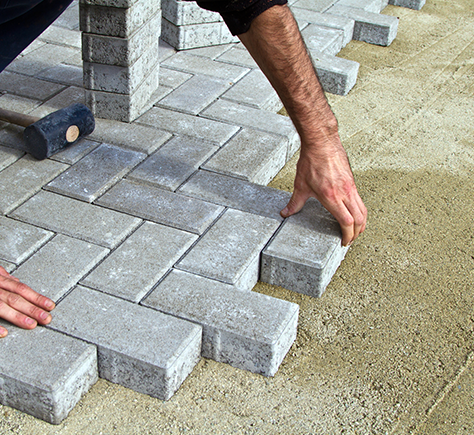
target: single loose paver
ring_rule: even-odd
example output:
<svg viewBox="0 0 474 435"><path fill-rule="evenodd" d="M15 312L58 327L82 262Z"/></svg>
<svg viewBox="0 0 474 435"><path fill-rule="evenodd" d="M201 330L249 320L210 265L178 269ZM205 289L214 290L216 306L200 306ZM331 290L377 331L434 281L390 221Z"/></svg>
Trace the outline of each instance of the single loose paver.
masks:
<svg viewBox="0 0 474 435"><path fill-rule="evenodd" d="M92 290L78 286L56 307L54 321L50 324L51 328L96 345L98 353L99 373L100 377L142 393L165 400L170 398L199 361L201 346L201 327L193 323Z"/></svg>
<svg viewBox="0 0 474 435"><path fill-rule="evenodd" d="M243 369L273 377L295 339L299 309L298 305L254 292L242 292L223 283L184 272L173 270L144 301L144 305L202 325L203 331L202 356Z"/></svg>
<svg viewBox="0 0 474 435"><path fill-rule="evenodd" d="M133 302L139 302L186 251L197 238L197 236L180 230L150 222L146 222L136 231L90 274L82 280L81 284Z"/></svg>
<svg viewBox="0 0 474 435"><path fill-rule="evenodd" d="M38 327L33 330L23 330L0 320L0 325L8 328L9 334L1 341L2 351L0 355L0 403L20 410L53 424L59 424L75 406L80 399L98 379L97 362L97 354L95 346L42 327Z"/></svg>

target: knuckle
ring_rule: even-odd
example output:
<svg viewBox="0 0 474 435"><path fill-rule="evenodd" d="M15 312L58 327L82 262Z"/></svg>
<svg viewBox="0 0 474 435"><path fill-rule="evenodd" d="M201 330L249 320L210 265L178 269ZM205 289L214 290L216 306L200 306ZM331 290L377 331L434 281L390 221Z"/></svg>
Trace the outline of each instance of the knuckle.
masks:
<svg viewBox="0 0 474 435"><path fill-rule="evenodd" d="M21 296L15 293L8 293L7 295L6 302L8 306L14 307L18 305L22 298L21 297Z"/></svg>

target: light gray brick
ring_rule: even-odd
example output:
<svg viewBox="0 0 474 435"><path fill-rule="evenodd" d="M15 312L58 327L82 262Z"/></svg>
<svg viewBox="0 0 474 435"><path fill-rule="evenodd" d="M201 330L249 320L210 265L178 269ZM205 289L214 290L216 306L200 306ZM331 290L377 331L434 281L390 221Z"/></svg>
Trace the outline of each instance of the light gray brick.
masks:
<svg viewBox="0 0 474 435"><path fill-rule="evenodd" d="M201 344L201 326L98 292L81 287L77 287L56 307L54 321L49 325L57 330L97 345L99 370L100 377L134 390L164 400L170 398L199 361Z"/></svg>
<svg viewBox="0 0 474 435"><path fill-rule="evenodd" d="M18 152L22 153L22 156L25 152L24 150L25 146L23 136L24 127L22 127L11 124L6 124L6 127L0 130L0 144L3 144L14 149Z"/></svg>
<svg viewBox="0 0 474 435"><path fill-rule="evenodd" d="M113 248L126 238L142 221L137 218L72 199L51 192L41 191L22 205L11 214L13 217L40 227L109 248Z"/></svg>
<svg viewBox="0 0 474 435"><path fill-rule="evenodd" d="M261 251L279 225L279 221L235 210L229 209L223 215L176 266L176 268L233 285L237 284L241 275L252 273L247 270L259 256ZM246 282L247 288L239 287L243 290L248 290L256 284L257 280L253 282ZM258 272L258 263L256 267Z"/></svg>
<svg viewBox="0 0 474 435"><path fill-rule="evenodd" d="M319 78L323 87L325 92L327 92L339 95L347 95L356 83L358 74L359 66L357 62L333 56L313 50L309 50Z"/></svg>
<svg viewBox="0 0 474 435"><path fill-rule="evenodd" d="M224 53L217 58L217 61L222 62L233 64L244 67L254 69L258 68L258 66L247 50L242 49L234 47Z"/></svg>
<svg viewBox="0 0 474 435"><path fill-rule="evenodd" d="M303 8L317 12L325 12L326 10L337 2L337 0L299 0L293 3L293 7Z"/></svg>
<svg viewBox="0 0 474 435"><path fill-rule="evenodd" d="M107 92L86 90L86 104L97 117L115 120L125 122L132 122L151 107L155 100L149 97L159 88L159 65L157 65L144 80L134 93L129 95Z"/></svg>
<svg viewBox="0 0 474 435"><path fill-rule="evenodd" d="M308 49L313 50L321 51L330 55L336 55L341 49L343 45L343 31L338 29L324 27L314 24L309 24L301 33Z"/></svg>
<svg viewBox="0 0 474 435"><path fill-rule="evenodd" d="M124 66L108 65L97 63L84 62L84 85L85 89L125 94L130 94L134 93L149 74L158 64L158 40L154 44L144 51L142 55L132 64L128 66Z"/></svg>
<svg viewBox="0 0 474 435"><path fill-rule="evenodd" d="M337 4L338 6L351 7L365 10L367 12L380 13L381 9L381 0L338 0Z"/></svg>
<svg viewBox="0 0 474 435"><path fill-rule="evenodd" d="M129 7L123 8L92 5L84 3L80 3L80 29L84 32L95 34L125 38L129 37L147 23L147 21L159 11L161 6L160 1L138 1Z"/></svg>
<svg viewBox="0 0 474 435"><path fill-rule="evenodd" d="M38 100L21 96L13 95L9 93L2 95L0 92L0 99L1 107L10 110L22 113L28 114L37 107L41 104ZM0 74L0 76L6 73L8 71L5 71Z"/></svg>
<svg viewBox="0 0 474 435"><path fill-rule="evenodd" d="M192 49L188 50L188 53L196 56L200 56L212 59L213 60L227 51L232 48L233 44L226 44L224 45L212 46L197 48Z"/></svg>
<svg viewBox="0 0 474 435"><path fill-rule="evenodd" d="M62 27L73 30L77 30L79 27L79 3L74 1L55 21L52 25Z"/></svg>
<svg viewBox="0 0 474 435"><path fill-rule="evenodd" d="M288 159L296 152L300 145L300 140L298 134L291 121L290 118L269 112L263 111L239 104L220 99L200 114L204 117L216 120L254 128L283 136L288 139L289 143Z"/></svg>
<svg viewBox="0 0 474 435"><path fill-rule="evenodd" d="M156 105L173 110L175 110L193 115L196 115L210 104L226 91L231 86L228 80L202 75L195 75L190 79L159 101Z"/></svg>
<svg viewBox="0 0 474 435"><path fill-rule="evenodd" d="M241 292L225 284L187 273L173 270L145 300L143 304L169 314L200 324L203 328L202 349L202 356L226 363L238 368L268 376L273 376L295 339L299 309L298 305L254 292Z"/></svg>
<svg viewBox="0 0 474 435"><path fill-rule="evenodd" d="M160 38L159 43L159 61L162 62L169 57L170 57L176 53L176 50L167 43Z"/></svg>
<svg viewBox="0 0 474 435"><path fill-rule="evenodd" d="M8 273L13 273L11 272L15 269L16 265L14 264L0 259L0 266L4 268Z"/></svg>
<svg viewBox="0 0 474 435"><path fill-rule="evenodd" d="M239 41L230 32L225 24L221 22L194 24L177 26L164 18L162 21L162 29L161 38L172 46L178 50L185 50L225 44Z"/></svg>
<svg viewBox="0 0 474 435"><path fill-rule="evenodd" d="M352 39L355 21L349 18L323 13L321 13L294 7L292 11L296 19L303 19L312 24L342 30L344 35L343 38L343 47L347 45Z"/></svg>
<svg viewBox="0 0 474 435"><path fill-rule="evenodd" d="M276 285L282 286L290 290L315 297L321 296L344 257L348 248L341 246L341 234L339 225L335 220L318 216L319 202L315 201L308 201L301 212L288 218L275 236L262 253L261 275L260 279L265 282Z"/></svg>
<svg viewBox="0 0 474 435"><path fill-rule="evenodd" d="M146 185L142 185L125 180L123 180L96 201L98 204L152 221L196 234L202 234L212 223L222 211L222 207L196 199L186 197Z"/></svg>
<svg viewBox="0 0 474 435"><path fill-rule="evenodd" d="M145 182L167 190L174 191L196 171L202 163L218 150L218 147L211 143L195 138L184 136L176 136L163 146L128 175L129 179Z"/></svg>
<svg viewBox="0 0 474 435"><path fill-rule="evenodd" d="M247 105L262 110L266 110L274 112L278 112L283 106L282 102L266 77L259 69L252 71L239 81L221 97L223 98L238 103Z"/></svg>
<svg viewBox="0 0 474 435"><path fill-rule="evenodd" d="M177 26L206 23L213 23L223 21L219 13L200 8L195 2L171 0L164 0L162 3L162 13L164 18Z"/></svg>
<svg viewBox="0 0 474 435"><path fill-rule="evenodd" d="M224 206L255 214L272 218L279 221L283 220L279 213L287 204L291 196L289 192L283 191L260 185L243 180L203 170L199 170L196 174L191 177L177 192L181 193Z"/></svg>
<svg viewBox="0 0 474 435"><path fill-rule="evenodd" d="M0 355L0 403L17 409L52 424L58 424L63 421L81 398L98 379L97 364L97 354L95 346L42 327L38 327L33 330L25 330L0 322L9 329L8 337L2 339L2 351Z"/></svg>
<svg viewBox="0 0 474 435"><path fill-rule="evenodd" d="M50 160L38 161L27 155L17 161L0 172L0 192L3 192L0 196L0 213L7 214L41 189L42 185L47 183L68 167L64 164Z"/></svg>
<svg viewBox="0 0 474 435"><path fill-rule="evenodd" d="M8 147L0 146L0 171L15 162L19 159L24 155L24 152L20 150L14 149Z"/></svg>
<svg viewBox="0 0 474 435"><path fill-rule="evenodd" d="M238 126L227 124L176 112L160 108L153 108L136 120L137 123L148 125L179 135L187 135L214 142L221 146L227 141L239 130Z"/></svg>
<svg viewBox="0 0 474 435"><path fill-rule="evenodd" d="M82 34L82 52L83 60L87 62L93 62L110 65L114 65L127 67L135 63L140 56L150 47L154 46L159 38L161 26L161 11L159 11L145 23L142 27L127 38L123 38L85 33Z"/></svg>
<svg viewBox="0 0 474 435"><path fill-rule="evenodd" d="M193 76L190 74L166 68L161 68L160 73L160 85L169 87L174 89L180 86L186 81Z"/></svg>
<svg viewBox="0 0 474 435"><path fill-rule="evenodd" d="M30 114L41 118L48 114L60 109L68 106L72 104L79 103L85 104L85 92L83 86L79 87L69 86L55 96L44 103L40 106L34 109Z"/></svg>
<svg viewBox="0 0 474 435"><path fill-rule="evenodd" d="M86 139L82 139L73 145L56 154L51 157L51 159L71 165L75 163L95 149L100 145L100 143Z"/></svg>
<svg viewBox="0 0 474 435"><path fill-rule="evenodd" d="M146 154L124 149L108 144L102 144L51 182L44 187L48 190L81 200L89 202L93 201L117 182L134 167L146 157Z"/></svg>
<svg viewBox="0 0 474 435"><path fill-rule="evenodd" d="M421 9L424 5L426 2L426 0L389 0L389 4L396 6L400 6L417 10L421 10Z"/></svg>
<svg viewBox="0 0 474 435"><path fill-rule="evenodd" d="M146 222L134 233L88 276L82 280L81 284L133 302L139 302L165 274L186 251L197 238L197 236L177 229L149 222Z"/></svg>
<svg viewBox="0 0 474 435"><path fill-rule="evenodd" d="M208 75L220 78L234 82L241 78L250 71L249 69L234 65L222 63L216 63L210 59L199 56L195 56L184 52L180 52L168 58L163 63L163 65L169 68L194 74Z"/></svg>
<svg viewBox="0 0 474 435"><path fill-rule="evenodd" d="M0 258L18 265L31 255L53 237L53 233L37 227L15 220L0 216Z"/></svg>
<svg viewBox="0 0 474 435"><path fill-rule="evenodd" d="M62 90L64 86L57 83L53 83L48 81L7 71L3 71L0 75L0 89L16 95L32 98L43 101L48 99Z"/></svg>
<svg viewBox="0 0 474 435"><path fill-rule="evenodd" d="M58 83L69 86L74 86L78 87L82 86L83 82L83 72L82 67L76 66L74 65L61 64L45 69L36 75L37 77L45 81Z"/></svg>
<svg viewBox="0 0 474 435"><path fill-rule="evenodd" d="M288 151L288 140L284 137L275 135L265 132L252 129L244 128L213 156L202 168L216 172L237 177L258 184L267 185L285 165Z"/></svg>
<svg viewBox="0 0 474 435"><path fill-rule="evenodd" d="M80 279L84 276L104 258L109 253L108 249L80 240L59 234L50 241L16 270L15 276L28 285L56 302L75 286Z"/></svg>
<svg viewBox="0 0 474 435"><path fill-rule="evenodd" d="M47 28L38 38L41 42L42 41L55 44L60 45L70 46L79 49L81 48L81 32L78 30L68 29L68 28L52 25Z"/></svg>
<svg viewBox="0 0 474 435"><path fill-rule="evenodd" d="M100 118L96 120L96 126L95 130L90 137L97 140L142 152L149 154L155 151L172 137L170 133L159 130L155 128L134 124L125 123Z"/></svg>
<svg viewBox="0 0 474 435"><path fill-rule="evenodd" d="M328 13L347 17L355 20L353 39L354 39L377 45L388 46L396 37L398 26L398 18L393 16L372 13L360 9L335 5L329 9Z"/></svg>

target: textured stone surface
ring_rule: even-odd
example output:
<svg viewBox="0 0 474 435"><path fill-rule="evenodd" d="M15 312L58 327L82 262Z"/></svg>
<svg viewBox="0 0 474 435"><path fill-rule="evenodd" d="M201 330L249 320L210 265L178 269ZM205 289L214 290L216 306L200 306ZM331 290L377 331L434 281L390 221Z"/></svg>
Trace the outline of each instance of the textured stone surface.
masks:
<svg viewBox="0 0 474 435"><path fill-rule="evenodd" d="M41 191L18 208L11 216L40 227L102 246L109 248L115 247L141 223L140 219L127 215L59 195L51 192Z"/></svg>
<svg viewBox="0 0 474 435"><path fill-rule="evenodd" d="M150 222L146 222L136 231L90 274L80 282L84 285L133 302L139 302L186 251L197 238L197 236L183 231Z"/></svg>
<svg viewBox="0 0 474 435"><path fill-rule="evenodd" d="M129 174L127 178L148 183L164 189L174 191L192 175L199 167L199 166L218 150L217 146L209 142L187 136L175 136L167 143L161 147L158 151L148 158Z"/></svg>
<svg viewBox="0 0 474 435"><path fill-rule="evenodd" d="M115 186L96 202L101 205L146 219L196 234L202 234L220 214L223 208L210 203L176 194L151 186L136 183L124 180Z"/></svg>
<svg viewBox="0 0 474 435"><path fill-rule="evenodd" d="M0 357L0 403L20 410L53 424L59 424L69 413L80 399L98 379L97 368L97 354L95 346L83 342L43 327L39 327L31 331L20 329L0 321L0 325L8 327L9 332L8 336L2 339ZM50 363L54 355L54 364Z"/></svg>
<svg viewBox="0 0 474 435"><path fill-rule="evenodd" d="M177 0L162 0L162 14L164 18L177 26L206 23L214 23L222 21L220 14L200 8L196 3L192 2Z"/></svg>
<svg viewBox="0 0 474 435"><path fill-rule="evenodd" d="M43 229L15 220L0 216L0 258L7 261L17 264L21 263L49 240L54 234Z"/></svg>
<svg viewBox="0 0 474 435"><path fill-rule="evenodd" d="M254 292L241 292L222 283L175 270L146 298L143 304L202 325L203 331L202 356L226 363L236 367L269 376L273 376L295 339L299 308L298 305Z"/></svg>
<svg viewBox="0 0 474 435"><path fill-rule="evenodd" d="M218 78L201 75L195 75L183 84L158 102L157 105L170 109L194 115L196 115L220 96L229 88L231 83L227 80Z"/></svg>
<svg viewBox="0 0 474 435"><path fill-rule="evenodd" d="M389 4L396 6L400 6L417 10L419 10L423 7L426 2L426 0L389 0Z"/></svg>
<svg viewBox="0 0 474 435"><path fill-rule="evenodd" d="M78 142L51 157L54 160L71 165L75 163L88 154L100 145L101 143L86 139L83 139Z"/></svg>
<svg viewBox="0 0 474 435"><path fill-rule="evenodd" d="M362 9L368 12L376 13L380 13L381 9L381 0L338 0L336 5L341 6L350 7Z"/></svg>
<svg viewBox="0 0 474 435"><path fill-rule="evenodd" d="M112 145L102 144L46 186L47 189L74 198L89 202L93 201L107 190L147 156L145 154L120 148Z"/></svg>
<svg viewBox="0 0 474 435"><path fill-rule="evenodd" d="M42 185L47 183L68 167L64 164L50 160L37 161L28 154L0 172L0 213L7 214L12 210L40 190Z"/></svg>
<svg viewBox="0 0 474 435"><path fill-rule="evenodd" d="M172 396L199 360L201 347L201 327L186 321L98 292L81 287L77 287L55 308L55 320L51 324L51 328L94 344L97 346L100 377L142 393L165 400Z"/></svg>
<svg viewBox="0 0 474 435"><path fill-rule="evenodd" d="M279 213L286 205L291 197L290 193L231 177L207 171L200 170L187 181L179 190L179 192L188 195L228 207L268 217L280 221L283 219Z"/></svg>
<svg viewBox="0 0 474 435"><path fill-rule="evenodd" d="M242 274L246 273L247 269L260 254L260 252L279 225L279 221L235 210L227 210L221 218L213 226L197 243L185 257L175 266L179 269L230 284L235 285ZM244 284L252 288L257 282Z"/></svg>
<svg viewBox="0 0 474 435"><path fill-rule="evenodd" d="M56 236L35 254L19 267L15 272L15 276L28 285L56 302L75 286L74 285L95 266L109 253L108 249L60 234Z"/></svg>
<svg viewBox="0 0 474 435"><path fill-rule="evenodd" d="M336 3L337 3L337 0L299 0L294 3L293 4L294 7L297 7L306 9L318 12L324 12L330 7Z"/></svg>
<svg viewBox="0 0 474 435"><path fill-rule="evenodd" d="M279 231L262 253L261 280L268 283L281 286L294 291L316 297L321 296L348 249L341 245L341 236L339 224L333 218L329 219L317 215L317 209L321 207L317 201L312 201L307 203L301 212L286 219Z"/></svg>
<svg viewBox="0 0 474 435"><path fill-rule="evenodd" d="M192 136L213 142L222 145L228 140L239 130L238 126L228 124L185 114L179 113L165 109L159 108L153 108L136 120L139 123L152 126L175 134Z"/></svg>
<svg viewBox="0 0 474 435"><path fill-rule="evenodd" d="M0 171L16 161L24 155L24 151L18 150L6 147L0 145Z"/></svg>
<svg viewBox="0 0 474 435"><path fill-rule="evenodd" d="M304 28L301 33L308 49L321 51L331 55L336 55L341 49L343 45L344 34L342 30L324 27L315 24L311 24Z"/></svg>
<svg viewBox="0 0 474 435"><path fill-rule="evenodd" d="M237 177L259 184L266 185L272 180L285 164L288 151L288 141L286 138L257 130L244 128L213 156L202 168L220 173Z"/></svg>

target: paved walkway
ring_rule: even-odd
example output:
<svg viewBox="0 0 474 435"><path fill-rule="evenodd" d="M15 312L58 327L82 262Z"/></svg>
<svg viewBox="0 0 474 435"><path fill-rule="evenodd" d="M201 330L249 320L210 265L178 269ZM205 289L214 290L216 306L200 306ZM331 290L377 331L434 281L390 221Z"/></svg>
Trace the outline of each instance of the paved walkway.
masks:
<svg viewBox="0 0 474 435"><path fill-rule="evenodd" d="M203 48L180 52L161 42L160 86L154 107L131 124L98 119L95 131L88 139L40 163L21 151L21 128L0 124L0 211L0 264L19 278L58 303L51 326L27 332L9 326L10 336L2 341L0 402L58 424L99 376L154 397L170 399L202 356L272 377L296 338L298 305L250 291L259 279L313 296L321 295L347 251L341 247L337 223L315 200L308 203L303 212L283 222L279 213L289 199L289 193L265 187L299 148L298 137L289 119L277 114L282 104L251 58L239 44ZM0 75L1 107L40 116L84 99L77 3ZM342 28L320 27L321 14L300 9L294 9L325 86L344 95L353 86L354 62L332 71L328 63L346 42L348 14L337 15ZM369 18L378 15L369 1L368 11L360 11L352 25L371 26ZM393 39L397 31L389 23L385 32ZM27 354L34 353L42 363L32 363Z"/></svg>

